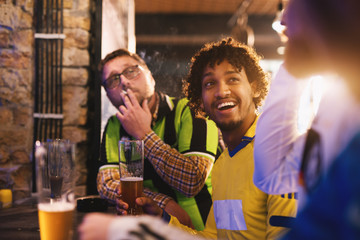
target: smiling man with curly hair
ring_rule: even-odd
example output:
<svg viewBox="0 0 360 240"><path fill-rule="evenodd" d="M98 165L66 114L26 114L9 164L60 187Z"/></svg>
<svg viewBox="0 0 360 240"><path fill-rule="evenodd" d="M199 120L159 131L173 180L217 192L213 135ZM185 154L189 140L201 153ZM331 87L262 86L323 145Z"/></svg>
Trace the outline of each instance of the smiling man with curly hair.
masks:
<svg viewBox="0 0 360 240"><path fill-rule="evenodd" d="M296 202L294 194L280 195L270 195L263 192L256 187L253 182L254 161L253 156L253 149L256 125L258 117L258 110L267 94L269 85L268 77L259 64L260 58L254 50L248 46L237 42L231 38L207 44L192 57L189 74L184 82L184 91L189 100L190 107L199 114L208 117L215 122L221 132L227 148L216 161L212 170L213 204L204 231L198 234L207 237L221 239L274 239L286 230L284 222L280 223L275 219L292 219L296 214ZM177 224L173 219L169 222Z"/></svg>

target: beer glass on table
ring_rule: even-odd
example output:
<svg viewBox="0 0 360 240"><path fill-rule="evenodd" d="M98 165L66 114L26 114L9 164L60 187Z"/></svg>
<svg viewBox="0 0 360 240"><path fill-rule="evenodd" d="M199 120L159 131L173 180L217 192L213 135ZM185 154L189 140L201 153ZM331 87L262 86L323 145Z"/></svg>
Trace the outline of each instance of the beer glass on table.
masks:
<svg viewBox="0 0 360 240"><path fill-rule="evenodd" d="M36 181L38 200L38 212L40 232L40 236L42 240L67 240L72 238L73 218L74 211L76 204L74 193L74 161L75 151L74 144L67 140L58 139L54 140L49 140L46 142L36 142L35 150L36 168Z"/></svg>
<svg viewBox="0 0 360 240"><path fill-rule="evenodd" d="M121 199L129 205L127 211L129 215L138 215L142 213L142 208L135 203L136 198L141 197L143 190L144 151L144 142L141 140L120 140L119 143L119 165L121 188Z"/></svg>

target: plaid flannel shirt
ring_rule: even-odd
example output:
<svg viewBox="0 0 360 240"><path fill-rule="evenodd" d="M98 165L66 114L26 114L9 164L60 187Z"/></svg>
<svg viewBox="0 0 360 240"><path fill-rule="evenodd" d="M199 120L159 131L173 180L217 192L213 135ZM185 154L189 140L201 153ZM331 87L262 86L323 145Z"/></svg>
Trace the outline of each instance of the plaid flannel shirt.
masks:
<svg viewBox="0 0 360 240"><path fill-rule="evenodd" d="M188 155L179 153L177 150L164 143L161 138L152 131L146 135L144 139L145 151L145 155L153 165L155 170L160 177L171 186L186 196L189 197L195 196L202 188L210 172L214 162L209 158L199 155L194 155L194 153Z"/></svg>
<svg viewBox="0 0 360 240"><path fill-rule="evenodd" d="M116 204L116 199L120 197L119 196L117 192L120 185L120 178L119 171L118 167L110 167L104 166L104 168L101 168L99 172L97 177L97 181L102 183L102 185L98 185L98 190L101 196L105 198L110 202L113 204ZM145 188L143 192L145 196L150 198L154 200L161 208L165 208L166 205L172 198L166 195L159 193L155 193L151 191Z"/></svg>
<svg viewBox="0 0 360 240"><path fill-rule="evenodd" d="M185 155L180 153L166 144L152 131L144 137L144 146L145 155L152 163L156 172L171 186L186 196L190 197L196 195L202 188L210 172L214 162L209 158L197 155ZM107 167L110 165L104 165L100 170L98 174L98 183L103 183L98 185L98 190L101 195L114 203L117 197L118 197L117 190L120 185L120 179L118 167ZM173 199L163 194L151 192L150 190L144 188L144 194L158 203L160 207L164 208L168 201Z"/></svg>

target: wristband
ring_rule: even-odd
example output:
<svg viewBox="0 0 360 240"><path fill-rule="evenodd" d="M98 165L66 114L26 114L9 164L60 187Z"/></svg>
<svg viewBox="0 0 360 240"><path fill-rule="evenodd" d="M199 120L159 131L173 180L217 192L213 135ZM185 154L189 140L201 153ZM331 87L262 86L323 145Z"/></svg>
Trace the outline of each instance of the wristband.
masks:
<svg viewBox="0 0 360 240"><path fill-rule="evenodd" d="M162 208L163 212L162 217L161 217L164 222L169 223L171 218L171 216L163 209Z"/></svg>

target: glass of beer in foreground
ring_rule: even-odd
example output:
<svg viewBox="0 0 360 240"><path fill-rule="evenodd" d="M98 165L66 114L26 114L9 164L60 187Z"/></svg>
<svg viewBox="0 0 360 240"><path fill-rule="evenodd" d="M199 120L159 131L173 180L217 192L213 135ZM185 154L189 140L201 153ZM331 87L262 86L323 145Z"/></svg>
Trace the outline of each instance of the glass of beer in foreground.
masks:
<svg viewBox="0 0 360 240"><path fill-rule="evenodd" d="M121 186L121 199L129 205L129 207L127 211L129 215L138 215L142 213L142 208L135 203L136 198L141 197L143 190L144 156L144 142L141 140L120 140L119 143L119 166Z"/></svg>
<svg viewBox="0 0 360 240"><path fill-rule="evenodd" d="M74 144L67 140L55 139L57 140L49 140L46 142L41 142L37 141L35 148L37 192L38 198L38 212L40 232L40 236L42 240L67 240L72 239L73 229L73 216L76 203L74 193L74 161L75 151Z"/></svg>

